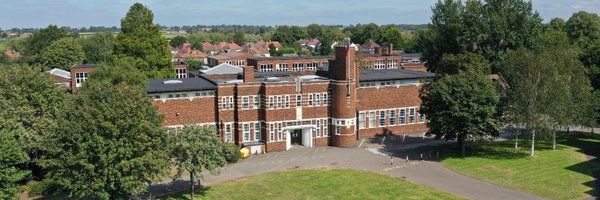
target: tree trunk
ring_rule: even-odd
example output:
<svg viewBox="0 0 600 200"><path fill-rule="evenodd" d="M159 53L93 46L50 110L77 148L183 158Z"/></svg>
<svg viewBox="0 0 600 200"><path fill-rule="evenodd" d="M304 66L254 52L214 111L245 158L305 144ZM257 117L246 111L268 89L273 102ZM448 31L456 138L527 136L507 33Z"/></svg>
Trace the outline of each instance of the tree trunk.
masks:
<svg viewBox="0 0 600 200"><path fill-rule="evenodd" d="M519 132L521 131L516 131L515 143L515 147L513 148L518 149L518 140Z"/></svg>
<svg viewBox="0 0 600 200"><path fill-rule="evenodd" d="M535 138L535 129L533 129L532 132L531 146L531 150L530 155L531 157L535 156L534 150Z"/></svg>
<svg viewBox="0 0 600 200"><path fill-rule="evenodd" d="M191 200L194 200L194 172L190 172L190 178L191 186L190 184L191 194Z"/></svg>
<svg viewBox="0 0 600 200"><path fill-rule="evenodd" d="M556 150L556 131L553 131L553 150Z"/></svg>
<svg viewBox="0 0 600 200"><path fill-rule="evenodd" d="M570 133L570 126L567 126L567 134Z"/></svg>
<svg viewBox="0 0 600 200"><path fill-rule="evenodd" d="M459 148L461 148L461 154L464 159L465 155L465 139L464 135L460 134L462 135L459 135L457 139L458 139L457 143L458 143Z"/></svg>

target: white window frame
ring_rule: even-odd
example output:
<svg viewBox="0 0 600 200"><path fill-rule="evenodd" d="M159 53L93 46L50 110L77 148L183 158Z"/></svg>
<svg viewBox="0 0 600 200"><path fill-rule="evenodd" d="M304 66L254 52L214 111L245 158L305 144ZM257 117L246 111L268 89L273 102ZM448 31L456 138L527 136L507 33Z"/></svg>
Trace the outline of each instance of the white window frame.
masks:
<svg viewBox="0 0 600 200"><path fill-rule="evenodd" d="M229 105L229 109L232 109L233 111L234 107L234 100L233 96L229 96L228 99L229 97L229 103L228 101Z"/></svg>
<svg viewBox="0 0 600 200"><path fill-rule="evenodd" d="M410 116L408 117L409 119L408 123L411 124L415 124L416 122L416 109L415 107L411 107L410 106L408 114Z"/></svg>
<svg viewBox="0 0 600 200"><path fill-rule="evenodd" d="M221 100L221 104L222 110L226 110L227 108L227 97L222 97Z"/></svg>
<svg viewBox="0 0 600 200"><path fill-rule="evenodd" d="M399 125L403 125L407 124L406 117L406 108L400 108L398 114L398 119L399 117L398 123Z"/></svg>
<svg viewBox="0 0 600 200"><path fill-rule="evenodd" d="M315 96L315 106L320 106L321 104L320 93L316 93Z"/></svg>
<svg viewBox="0 0 600 200"><path fill-rule="evenodd" d="M225 142L229 142L233 141L233 124L231 123L226 123L224 124L225 128L224 132L225 136Z"/></svg>
<svg viewBox="0 0 600 200"><path fill-rule="evenodd" d="M281 95L278 95L277 97L276 106L277 104L276 108L280 109L283 108L283 100Z"/></svg>
<svg viewBox="0 0 600 200"><path fill-rule="evenodd" d="M322 96L323 101L323 105L328 105L329 104L328 100L329 102L328 95L327 93L323 93Z"/></svg>
<svg viewBox="0 0 600 200"><path fill-rule="evenodd" d="M394 59L390 59L389 61L388 59L388 64L387 68L390 69L397 69L398 67L397 62L398 61Z"/></svg>
<svg viewBox="0 0 600 200"><path fill-rule="evenodd" d="M254 123L254 141L260 141L261 139L261 122L258 122Z"/></svg>
<svg viewBox="0 0 600 200"><path fill-rule="evenodd" d="M359 124L358 122L359 126L359 129L365 129L366 127L366 113L364 112L359 112L359 116L358 118Z"/></svg>
<svg viewBox="0 0 600 200"><path fill-rule="evenodd" d="M270 123L269 126L270 140L269 140L270 142L275 141L275 135L274 131L275 127L274 123Z"/></svg>
<svg viewBox="0 0 600 200"><path fill-rule="evenodd" d="M277 141L282 141L283 139L283 130L282 123L280 122L277 123L278 130L278 134Z"/></svg>
<svg viewBox="0 0 600 200"><path fill-rule="evenodd" d="M390 126L396 125L396 110L394 109L390 109L389 111L388 109L389 118L388 116L388 121Z"/></svg>
<svg viewBox="0 0 600 200"><path fill-rule="evenodd" d="M88 76L88 72L77 72L75 73L76 77L76 87L80 87L83 83L84 82L87 80Z"/></svg>
<svg viewBox="0 0 600 200"><path fill-rule="evenodd" d="M369 126L367 127L372 128L376 128L377 126L377 122L376 118L377 114L375 111L370 111L369 114L369 121L368 122Z"/></svg>
<svg viewBox="0 0 600 200"><path fill-rule="evenodd" d="M286 108L290 108L290 95L285 95L284 100L284 107Z"/></svg>
<svg viewBox="0 0 600 200"><path fill-rule="evenodd" d="M176 69L176 77L179 78L187 78L187 70L185 69Z"/></svg>
<svg viewBox="0 0 600 200"><path fill-rule="evenodd" d="M275 102L274 98L275 100L274 96L269 96L269 109L274 109L275 104L274 100Z"/></svg>
<svg viewBox="0 0 600 200"><path fill-rule="evenodd" d="M313 105L313 94L308 94L308 107L312 107Z"/></svg>
<svg viewBox="0 0 600 200"><path fill-rule="evenodd" d="M385 67L385 60L375 60L375 69L385 69L386 65Z"/></svg>
<svg viewBox="0 0 600 200"><path fill-rule="evenodd" d="M321 132L320 127L321 129L320 125L321 127L320 122L322 120L318 119L316 120L315 121L316 125L315 132L316 137L319 138L321 137Z"/></svg>
<svg viewBox="0 0 600 200"><path fill-rule="evenodd" d="M304 63L292 63L292 71L304 71Z"/></svg>
<svg viewBox="0 0 600 200"><path fill-rule="evenodd" d="M254 96L253 97L253 109L260 109L260 96L258 95Z"/></svg>
<svg viewBox="0 0 600 200"><path fill-rule="evenodd" d="M249 108L249 96L242 96L242 109L244 110L248 110Z"/></svg>
<svg viewBox="0 0 600 200"><path fill-rule="evenodd" d="M249 142L250 140L250 124L248 123L243 123L242 125L243 141L244 142Z"/></svg>
<svg viewBox="0 0 600 200"><path fill-rule="evenodd" d="M328 127L328 119L323 119L323 135L324 137L328 137L329 136Z"/></svg>
<svg viewBox="0 0 600 200"><path fill-rule="evenodd" d="M302 107L302 94L297 94L296 97L296 107Z"/></svg>
<svg viewBox="0 0 600 200"><path fill-rule="evenodd" d="M320 64L316 62L309 62L311 63L307 63L307 71L315 71L317 70L317 66Z"/></svg>

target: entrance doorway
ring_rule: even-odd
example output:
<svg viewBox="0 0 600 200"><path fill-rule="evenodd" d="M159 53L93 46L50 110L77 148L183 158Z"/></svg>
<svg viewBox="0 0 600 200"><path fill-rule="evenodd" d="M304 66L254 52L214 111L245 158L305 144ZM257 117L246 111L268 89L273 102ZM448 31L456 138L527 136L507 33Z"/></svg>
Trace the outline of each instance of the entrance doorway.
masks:
<svg viewBox="0 0 600 200"><path fill-rule="evenodd" d="M302 145L302 129L295 129L290 131L291 143L293 145Z"/></svg>

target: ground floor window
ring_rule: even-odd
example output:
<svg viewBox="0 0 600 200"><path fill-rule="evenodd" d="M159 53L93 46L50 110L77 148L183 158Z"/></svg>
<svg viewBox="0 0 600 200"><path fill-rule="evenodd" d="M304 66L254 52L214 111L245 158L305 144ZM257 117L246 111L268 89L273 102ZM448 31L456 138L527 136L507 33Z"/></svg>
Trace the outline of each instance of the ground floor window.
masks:
<svg viewBox="0 0 600 200"><path fill-rule="evenodd" d="M270 138L269 137L270 141L274 141L275 140L274 135L274 125L275 124L271 123L269 128Z"/></svg>
<svg viewBox="0 0 600 200"><path fill-rule="evenodd" d="M394 108L393 110L389 110L389 123L390 125L394 125L396 124L395 119L396 121L396 115L395 117L396 111Z"/></svg>
<svg viewBox="0 0 600 200"><path fill-rule="evenodd" d="M254 138L255 136L254 140L257 141L261 140L261 124L260 122L256 122L254 125Z"/></svg>
<svg viewBox="0 0 600 200"><path fill-rule="evenodd" d="M243 127L242 132L243 130L243 141L246 142L250 141L250 125L247 123L246 123L242 125Z"/></svg>
<svg viewBox="0 0 600 200"><path fill-rule="evenodd" d="M376 127L376 113L373 111L372 110L369 114L369 128L373 128Z"/></svg>
<svg viewBox="0 0 600 200"><path fill-rule="evenodd" d="M379 111L379 125L380 127L384 127L386 123L386 114L385 114L386 112L382 110L383 111Z"/></svg>
<svg viewBox="0 0 600 200"><path fill-rule="evenodd" d="M409 123L415 123L415 108L409 108Z"/></svg>
<svg viewBox="0 0 600 200"><path fill-rule="evenodd" d="M320 126L320 120L316 120L316 137L321 137Z"/></svg>
<svg viewBox="0 0 600 200"><path fill-rule="evenodd" d="M228 142L232 141L233 140L232 133L232 124L225 124L225 141Z"/></svg>
<svg viewBox="0 0 600 200"><path fill-rule="evenodd" d="M360 112L359 115L359 129L364 129L366 126L366 121L365 123L366 118L366 114L364 112Z"/></svg>
<svg viewBox="0 0 600 200"><path fill-rule="evenodd" d="M284 139L283 136L282 131L283 133L282 125L281 121L279 124L278 122L278 140L282 140Z"/></svg>
<svg viewBox="0 0 600 200"><path fill-rule="evenodd" d="M399 124L406 124L406 110L403 108L402 107L399 111Z"/></svg>
<svg viewBox="0 0 600 200"><path fill-rule="evenodd" d="M328 137L329 134L328 129L328 119L324 119L323 122L323 135L324 137Z"/></svg>

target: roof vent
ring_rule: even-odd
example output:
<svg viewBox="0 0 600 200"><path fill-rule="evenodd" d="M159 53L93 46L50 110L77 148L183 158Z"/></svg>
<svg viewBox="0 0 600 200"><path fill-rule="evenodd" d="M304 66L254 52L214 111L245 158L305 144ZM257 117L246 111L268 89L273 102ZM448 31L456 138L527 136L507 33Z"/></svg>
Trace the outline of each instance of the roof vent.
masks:
<svg viewBox="0 0 600 200"><path fill-rule="evenodd" d="M163 81L163 84L180 84L183 82L180 80L167 80Z"/></svg>

